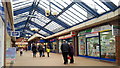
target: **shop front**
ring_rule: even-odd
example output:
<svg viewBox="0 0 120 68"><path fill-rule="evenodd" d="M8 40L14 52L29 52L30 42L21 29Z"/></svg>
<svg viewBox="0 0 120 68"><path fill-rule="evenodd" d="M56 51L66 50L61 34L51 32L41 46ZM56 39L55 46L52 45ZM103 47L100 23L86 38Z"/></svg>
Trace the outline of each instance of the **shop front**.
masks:
<svg viewBox="0 0 120 68"><path fill-rule="evenodd" d="M57 43L56 39L51 39L50 42L51 48L51 52L56 53L57 51Z"/></svg>
<svg viewBox="0 0 120 68"><path fill-rule="evenodd" d="M115 55L116 52L114 51L116 50L115 45L115 39L113 35L112 34L112 26L108 25L103 25L105 26L94 27L96 28L89 29L82 31L79 32L78 37L78 46L79 54L78 52L79 56L81 56L91 58L110 61L115 61L116 57L115 59L116 56Z"/></svg>
<svg viewBox="0 0 120 68"><path fill-rule="evenodd" d="M69 35L62 36L58 38L59 40L59 53L61 53L61 49L60 49L64 39L66 42L67 43L73 42L72 36L73 37L70 33Z"/></svg>

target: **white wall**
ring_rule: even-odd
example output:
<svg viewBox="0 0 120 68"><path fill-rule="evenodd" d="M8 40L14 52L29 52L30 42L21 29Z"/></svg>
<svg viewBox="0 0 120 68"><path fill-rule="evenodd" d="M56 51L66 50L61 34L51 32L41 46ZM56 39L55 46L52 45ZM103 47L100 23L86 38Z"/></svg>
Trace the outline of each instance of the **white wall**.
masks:
<svg viewBox="0 0 120 68"><path fill-rule="evenodd" d="M4 24L0 16L0 68L4 65Z"/></svg>

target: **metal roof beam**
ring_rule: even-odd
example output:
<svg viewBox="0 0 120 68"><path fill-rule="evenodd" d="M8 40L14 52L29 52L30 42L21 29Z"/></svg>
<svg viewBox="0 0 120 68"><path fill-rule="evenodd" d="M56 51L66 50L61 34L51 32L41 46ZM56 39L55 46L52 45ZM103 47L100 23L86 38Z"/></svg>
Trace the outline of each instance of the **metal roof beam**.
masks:
<svg viewBox="0 0 120 68"><path fill-rule="evenodd" d="M110 9L113 11L117 9L117 6L109 0L99 0Z"/></svg>
<svg viewBox="0 0 120 68"><path fill-rule="evenodd" d="M36 31L32 31L28 28L25 28L25 30L27 30L35 34L36 33L37 33L45 37L47 37L45 35L41 34L40 33ZM23 31L20 31L24 29L24 27L21 28L14 31L18 31L23 32ZM25 32L26 31L24 31L24 32Z"/></svg>
<svg viewBox="0 0 120 68"><path fill-rule="evenodd" d="M20 22L16 24L14 24L14 27L19 27L21 25L25 25L26 20L21 22Z"/></svg>
<svg viewBox="0 0 120 68"><path fill-rule="evenodd" d="M31 31L31 32L39 34L45 37L46 37L46 36L36 31L32 31L29 29L25 29L30 31Z"/></svg>
<svg viewBox="0 0 120 68"><path fill-rule="evenodd" d="M35 11L34 8L38 7L38 5L40 2L40 0L39 0L37 4L37 0L34 0L33 4L32 5L32 9L33 10L29 11L29 15L34 15ZM25 22L25 27L24 27L23 31L24 33L24 29L26 28L26 26L32 18L30 17L28 17L27 20L26 24Z"/></svg>
<svg viewBox="0 0 120 68"><path fill-rule="evenodd" d="M61 10L63 10L55 4L51 2L51 4L52 4Z"/></svg>
<svg viewBox="0 0 120 68"><path fill-rule="evenodd" d="M33 2L27 2L27 3L19 5L12 7L14 8L24 5L25 5Z"/></svg>
<svg viewBox="0 0 120 68"><path fill-rule="evenodd" d="M81 1L82 2L75 2L77 3L84 8L89 12L96 16L99 16L99 14L94 10L88 6L88 5Z"/></svg>
<svg viewBox="0 0 120 68"><path fill-rule="evenodd" d="M46 17L52 20L47 23L49 23L53 21L57 23L65 28L68 28L70 26L58 19L54 19L57 17L50 16L48 17ZM37 11L43 15L45 16L45 11L39 7L35 9ZM59 21L61 22L56 22Z"/></svg>
<svg viewBox="0 0 120 68"><path fill-rule="evenodd" d="M45 28L44 28L38 24L32 21L28 22L32 25L33 25L38 28L43 28L41 29L51 35L54 34L54 33Z"/></svg>
<svg viewBox="0 0 120 68"><path fill-rule="evenodd" d="M19 14L25 13L26 12L31 11L32 7L30 6L22 9L16 10L14 12L14 16L18 15Z"/></svg>
<svg viewBox="0 0 120 68"><path fill-rule="evenodd" d="M0 10L4 11L4 9L1 5L0 8Z"/></svg>

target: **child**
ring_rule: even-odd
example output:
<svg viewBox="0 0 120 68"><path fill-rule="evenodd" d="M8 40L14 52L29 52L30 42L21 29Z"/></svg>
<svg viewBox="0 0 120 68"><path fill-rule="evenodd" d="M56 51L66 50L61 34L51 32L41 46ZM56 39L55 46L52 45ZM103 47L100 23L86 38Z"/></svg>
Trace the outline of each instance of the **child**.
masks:
<svg viewBox="0 0 120 68"><path fill-rule="evenodd" d="M49 56L50 49L48 45L46 49L47 52L48 58Z"/></svg>
<svg viewBox="0 0 120 68"><path fill-rule="evenodd" d="M20 56L22 56L23 52L23 48L21 48L20 51Z"/></svg>

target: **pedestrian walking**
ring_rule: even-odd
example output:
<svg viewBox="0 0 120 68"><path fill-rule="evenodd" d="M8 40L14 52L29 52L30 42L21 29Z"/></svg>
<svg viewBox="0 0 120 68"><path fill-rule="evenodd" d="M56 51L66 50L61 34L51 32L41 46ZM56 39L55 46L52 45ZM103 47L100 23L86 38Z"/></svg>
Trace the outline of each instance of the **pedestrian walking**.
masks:
<svg viewBox="0 0 120 68"><path fill-rule="evenodd" d="M42 57L45 57L45 53L44 55L45 51L45 46L46 45L42 44L43 48L43 53Z"/></svg>
<svg viewBox="0 0 120 68"><path fill-rule="evenodd" d="M23 52L23 48L20 48L20 56L22 56Z"/></svg>
<svg viewBox="0 0 120 68"><path fill-rule="evenodd" d="M74 56L74 50L72 42L70 42L69 47L70 48L69 51L69 56L71 57L70 62L70 63L74 63L74 59L73 54Z"/></svg>
<svg viewBox="0 0 120 68"><path fill-rule="evenodd" d="M43 55L43 45L39 44L38 49L40 57Z"/></svg>
<svg viewBox="0 0 120 68"><path fill-rule="evenodd" d="M68 64L68 60L67 57L69 53L69 47L68 42L67 44L65 40L64 40L61 46L61 49L64 61L64 64Z"/></svg>
<svg viewBox="0 0 120 68"><path fill-rule="evenodd" d="M36 57L37 49L36 45L34 43L32 46L33 57Z"/></svg>
<svg viewBox="0 0 120 68"><path fill-rule="evenodd" d="M50 47L48 45L46 49L47 53L48 58L49 57L50 49Z"/></svg>

